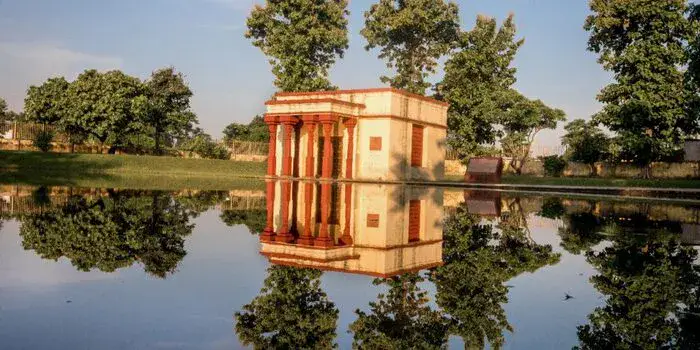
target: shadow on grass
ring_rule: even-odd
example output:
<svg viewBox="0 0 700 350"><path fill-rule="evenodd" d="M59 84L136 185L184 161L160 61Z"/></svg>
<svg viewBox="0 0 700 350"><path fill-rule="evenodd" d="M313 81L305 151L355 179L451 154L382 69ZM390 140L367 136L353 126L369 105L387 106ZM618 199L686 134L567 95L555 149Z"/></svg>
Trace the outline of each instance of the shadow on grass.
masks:
<svg viewBox="0 0 700 350"><path fill-rule="evenodd" d="M103 181L109 180L113 176L106 173L116 166L116 162L111 162L107 160L92 160L80 154L60 154L52 153L0 151L0 183L19 183L33 185L77 185L87 180L92 181L96 180Z"/></svg>

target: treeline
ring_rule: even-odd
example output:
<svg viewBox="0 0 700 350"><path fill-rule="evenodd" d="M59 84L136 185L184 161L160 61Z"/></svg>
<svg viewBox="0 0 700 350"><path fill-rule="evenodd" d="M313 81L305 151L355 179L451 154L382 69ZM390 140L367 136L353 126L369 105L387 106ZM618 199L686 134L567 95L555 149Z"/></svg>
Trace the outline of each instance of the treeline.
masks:
<svg viewBox="0 0 700 350"><path fill-rule="evenodd" d="M364 13L365 26L361 31L367 50L377 49L394 75L380 77L383 83L419 94L432 90L434 97L450 103L448 122L448 145L465 160L472 156L497 153L512 158L511 165L518 173L528 158L533 140L541 129L551 129L566 119L563 111L548 107L543 101L526 98L513 88L517 72L512 62L525 40L517 37L512 14L500 26L494 18L478 15L474 28L467 30L460 28L459 8L455 3L442 0L380 0ZM575 121L567 127L568 133L564 140L572 160L604 157L611 160L631 162L648 168L651 162L677 157L685 140L700 132L700 7L689 4L686 0L644 1L611 0L590 2L591 15L582 20L585 29L591 33L587 48L598 55L604 69L613 73L615 82L604 88L597 98L605 107L588 122ZM348 47L348 20L347 1L303 1L270 2L254 8L248 18L246 36L270 58L276 86L283 91L332 90L336 88L328 79L328 71ZM443 58L445 62L443 80L432 85L428 80ZM599 126L605 127L612 135L608 136ZM601 143L588 142L603 139Z"/></svg>
<svg viewBox="0 0 700 350"><path fill-rule="evenodd" d="M182 74L171 67L155 70L147 80L142 80L117 70L102 72L95 70L86 70L71 82L62 77L52 77L39 86L32 86L28 89L22 121L52 125L57 131L65 134L72 145L88 142L95 142L103 146L109 145L109 154L119 150L130 153L168 154L178 151L189 151L198 153L203 157L224 159L228 157L226 149L216 144L211 137L195 126L198 122L196 114L190 109L190 100L193 94ZM38 147L47 150L52 136L42 132L35 141Z"/></svg>

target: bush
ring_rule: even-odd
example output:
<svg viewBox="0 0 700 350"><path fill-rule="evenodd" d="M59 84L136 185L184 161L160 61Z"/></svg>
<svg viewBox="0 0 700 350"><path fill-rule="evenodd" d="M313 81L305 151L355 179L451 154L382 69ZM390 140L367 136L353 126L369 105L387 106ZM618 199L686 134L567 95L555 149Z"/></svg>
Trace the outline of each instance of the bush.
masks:
<svg viewBox="0 0 700 350"><path fill-rule="evenodd" d="M44 152L50 151L52 147L51 142L53 140L54 136L53 132L49 131L40 131L35 137L33 141L34 145L40 150Z"/></svg>
<svg viewBox="0 0 700 350"><path fill-rule="evenodd" d="M566 160L562 156L556 155L548 156L542 158L544 170L546 176L560 177L562 174L567 164Z"/></svg>
<svg viewBox="0 0 700 350"><path fill-rule="evenodd" d="M221 159L226 160L230 158L230 155L227 149L223 146L213 141L209 135L203 134L199 134L185 143L182 148L183 150L193 152L203 158L214 159Z"/></svg>

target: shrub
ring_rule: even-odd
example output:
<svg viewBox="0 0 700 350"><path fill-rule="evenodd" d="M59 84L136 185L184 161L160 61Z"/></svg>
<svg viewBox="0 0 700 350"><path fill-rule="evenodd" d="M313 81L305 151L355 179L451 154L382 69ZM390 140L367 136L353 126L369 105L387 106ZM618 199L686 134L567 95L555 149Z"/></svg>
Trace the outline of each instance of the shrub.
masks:
<svg viewBox="0 0 700 350"><path fill-rule="evenodd" d="M44 152L50 151L52 147L51 142L53 140L54 136L53 132L49 131L40 131L35 137L33 141L35 146L40 150Z"/></svg>
<svg viewBox="0 0 700 350"><path fill-rule="evenodd" d="M556 155L548 156L542 158L544 170L546 176L560 177L562 174L567 164L566 160L562 156Z"/></svg>
<svg viewBox="0 0 700 350"><path fill-rule="evenodd" d="M229 151L223 146L213 141L209 135L203 134L199 134L185 143L182 148L183 150L193 152L203 158L214 159L221 159L225 160L230 158Z"/></svg>

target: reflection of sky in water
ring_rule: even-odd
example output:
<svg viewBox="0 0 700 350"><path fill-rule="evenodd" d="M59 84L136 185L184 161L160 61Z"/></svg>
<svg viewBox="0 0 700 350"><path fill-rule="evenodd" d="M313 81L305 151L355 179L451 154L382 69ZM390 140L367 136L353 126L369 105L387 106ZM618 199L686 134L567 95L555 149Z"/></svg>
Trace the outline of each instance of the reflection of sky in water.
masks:
<svg viewBox="0 0 700 350"><path fill-rule="evenodd" d="M163 280L147 275L139 264L110 273L77 271L67 259L43 260L32 251L23 251L17 221L5 221L0 232L0 341L2 349L154 349L227 349L240 347L234 329L234 314L259 294L269 263L259 252L260 241L243 226L228 227L219 219L219 210L209 210L194 220L194 232L186 238L186 256L180 263L177 271ZM528 219L534 240L540 244L549 244L562 255L558 264L541 268L534 273L524 273L506 283L510 288L507 304L503 306L514 332L505 334L505 348L568 348L579 343L575 327L587 323L587 316L598 306L604 304L604 300L588 281L595 272L586 261L585 256L569 254L560 247L560 237L557 231L561 221L545 219L530 215ZM327 271L322 278L322 288L339 309L337 340L340 348L349 348L352 342L352 334L347 333L349 324L356 320L355 309L369 310L369 305L385 287L373 286L371 277ZM421 286L433 297L436 287L426 281ZM450 348L463 347L460 338L450 337ZM563 301L565 294L573 295L573 299Z"/></svg>

